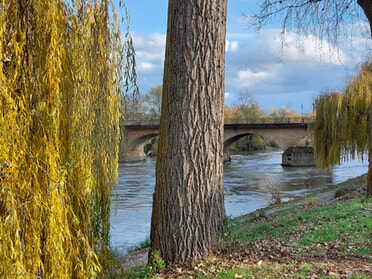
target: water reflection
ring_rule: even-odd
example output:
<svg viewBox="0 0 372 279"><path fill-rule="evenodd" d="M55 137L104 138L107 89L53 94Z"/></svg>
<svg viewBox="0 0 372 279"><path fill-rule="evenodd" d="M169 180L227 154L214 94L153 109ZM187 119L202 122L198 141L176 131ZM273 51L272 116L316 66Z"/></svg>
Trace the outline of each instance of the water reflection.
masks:
<svg viewBox="0 0 372 279"><path fill-rule="evenodd" d="M232 155L232 161L224 164L224 176L225 206L227 215L234 217L251 212L255 210L269 205L271 201L271 192L280 191L283 200L297 195L301 195L314 189L334 183L339 183L367 172L367 162L361 162L355 161L335 167L327 171L309 167L294 168L281 166L281 150L275 149L250 154ZM145 161L141 162L121 164L119 168L119 186L114 192L114 200L112 207L111 223L112 227L112 245L121 253L125 253L127 248L137 244L149 237L152 197L155 181L155 159L149 158Z"/></svg>

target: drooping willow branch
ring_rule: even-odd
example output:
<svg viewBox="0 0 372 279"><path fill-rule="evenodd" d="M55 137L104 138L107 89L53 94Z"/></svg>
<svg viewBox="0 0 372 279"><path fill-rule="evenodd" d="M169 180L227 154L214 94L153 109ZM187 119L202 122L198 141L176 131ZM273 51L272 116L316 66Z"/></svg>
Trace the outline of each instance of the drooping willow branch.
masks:
<svg viewBox="0 0 372 279"><path fill-rule="evenodd" d="M370 116L372 89L372 61L367 61L362 66L357 76L350 80L345 92L330 93L322 94L316 101L316 120L313 128L315 155L318 167L329 167L340 162L343 158L346 159L368 152L370 147Z"/></svg>
<svg viewBox="0 0 372 279"><path fill-rule="evenodd" d="M126 83L135 79L132 73L124 73L130 70L131 54L123 58L123 49L119 23L116 19L115 10L110 0L88 1L0 0L0 248L0 277L49 278L85 278L106 277L103 271L108 266L110 238L109 225L111 190L117 179L119 132L123 77L128 76ZM121 65L126 58L129 63L125 69ZM129 42L127 49L133 47Z"/></svg>

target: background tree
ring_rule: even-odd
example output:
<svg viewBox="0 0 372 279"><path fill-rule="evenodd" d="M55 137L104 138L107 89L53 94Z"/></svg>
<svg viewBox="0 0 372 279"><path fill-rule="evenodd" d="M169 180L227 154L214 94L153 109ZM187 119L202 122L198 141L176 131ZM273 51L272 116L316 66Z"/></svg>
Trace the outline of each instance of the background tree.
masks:
<svg viewBox="0 0 372 279"><path fill-rule="evenodd" d="M271 108L270 115L269 113L268 118L271 118L274 123L281 123L286 122L297 121L297 120L301 121L301 115L298 114L295 110L291 110L289 109L289 105L287 105L287 106L279 108Z"/></svg>
<svg viewBox="0 0 372 279"><path fill-rule="evenodd" d="M263 116L264 112L260 109L259 105L249 92L244 92L246 93L241 93L238 99L239 104L235 106L237 110L237 111L240 115L237 119L241 119L245 122L242 123L253 123Z"/></svg>
<svg viewBox="0 0 372 279"><path fill-rule="evenodd" d="M148 120L159 119L160 117L161 104L162 84L160 84L151 88L147 94L143 95L136 92L133 94L124 96L122 101L122 105L124 109L125 113L125 117L124 121L135 121Z"/></svg>
<svg viewBox="0 0 372 279"><path fill-rule="evenodd" d="M227 0L187 0L183 1L169 0L168 13L168 27L166 47L158 154L156 168L156 178L151 227L151 251L159 250L162 258L167 262L190 263L195 260L208 255L217 241L225 214L223 192L223 116L225 48L226 18Z"/></svg>
<svg viewBox="0 0 372 279"><path fill-rule="evenodd" d="M139 122L146 119L150 117L149 112L149 108L146 102L146 96L144 95L139 94L134 96L132 95L125 95L122 100L122 105L124 109L125 114L124 121L135 121Z"/></svg>
<svg viewBox="0 0 372 279"><path fill-rule="evenodd" d="M151 88L150 89L148 93L145 97L145 101L148 106L148 110L151 118L160 118L161 110L161 103L162 87L162 83Z"/></svg>
<svg viewBox="0 0 372 279"><path fill-rule="evenodd" d="M225 105L224 108L224 124L231 124L235 123L234 119L237 112L237 110L236 108L231 106Z"/></svg>
<svg viewBox="0 0 372 279"><path fill-rule="evenodd" d="M105 277L104 270L107 265L109 244L109 225L111 188L117 177L120 107L121 91L123 79L122 49L118 21L110 1L88 1L0 0L0 205L0 278L84 278Z"/></svg>
<svg viewBox="0 0 372 279"><path fill-rule="evenodd" d="M264 113L257 102L252 96L249 92L247 93L241 93L238 99L238 104L233 106L235 107L225 106L224 113L225 124L238 123L254 123L258 121L264 116Z"/></svg>

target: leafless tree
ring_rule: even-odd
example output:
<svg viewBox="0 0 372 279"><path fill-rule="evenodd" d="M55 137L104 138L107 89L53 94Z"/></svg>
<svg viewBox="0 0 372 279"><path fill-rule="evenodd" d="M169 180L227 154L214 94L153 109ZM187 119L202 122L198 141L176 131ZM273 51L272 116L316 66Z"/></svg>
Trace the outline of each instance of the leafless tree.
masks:
<svg viewBox="0 0 372 279"><path fill-rule="evenodd" d="M369 33L372 38L372 0L276 0L262 0L260 6L260 10L253 18L253 24L259 28L272 22L281 22L284 36L286 30L293 30L297 33L304 35L315 34L320 40L325 40L333 46L339 46L340 40L360 32L364 32L369 28L364 28L369 24L370 28Z"/></svg>

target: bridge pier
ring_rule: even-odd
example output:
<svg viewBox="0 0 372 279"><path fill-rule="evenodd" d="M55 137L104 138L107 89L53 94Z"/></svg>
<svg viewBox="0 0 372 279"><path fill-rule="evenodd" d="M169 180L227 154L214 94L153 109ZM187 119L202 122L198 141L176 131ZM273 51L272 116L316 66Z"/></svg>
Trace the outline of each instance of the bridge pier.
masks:
<svg viewBox="0 0 372 279"><path fill-rule="evenodd" d="M291 147L286 150L282 153L282 166L297 167L304 167L315 166L315 162L314 153L313 147L309 146L294 146L296 147Z"/></svg>
<svg viewBox="0 0 372 279"><path fill-rule="evenodd" d="M125 152L119 154L119 162L128 162L141 161L146 160L146 154L142 151L144 150L129 150Z"/></svg>
<svg viewBox="0 0 372 279"><path fill-rule="evenodd" d="M223 160L224 162L228 162L232 160L231 159L229 152L227 151L228 152L224 152L223 155Z"/></svg>

